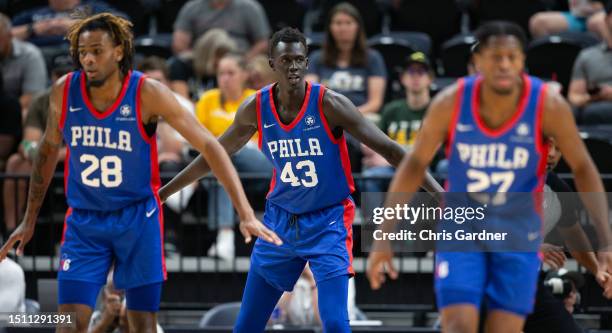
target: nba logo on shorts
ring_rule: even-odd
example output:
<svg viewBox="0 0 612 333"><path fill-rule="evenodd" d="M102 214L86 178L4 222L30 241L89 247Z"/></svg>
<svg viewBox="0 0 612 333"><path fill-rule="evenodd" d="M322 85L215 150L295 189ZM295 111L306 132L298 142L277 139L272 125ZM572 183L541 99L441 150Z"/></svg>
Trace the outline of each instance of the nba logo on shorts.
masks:
<svg viewBox="0 0 612 333"><path fill-rule="evenodd" d="M129 117L131 112L131 109L129 105L125 104L126 105L121 106L120 113L123 117Z"/></svg>

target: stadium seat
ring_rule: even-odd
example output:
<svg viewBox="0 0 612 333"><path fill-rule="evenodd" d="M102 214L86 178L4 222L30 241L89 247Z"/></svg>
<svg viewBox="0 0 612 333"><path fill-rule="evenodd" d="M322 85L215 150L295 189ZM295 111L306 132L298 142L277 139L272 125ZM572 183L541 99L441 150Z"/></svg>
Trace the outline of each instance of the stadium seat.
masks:
<svg viewBox="0 0 612 333"><path fill-rule="evenodd" d="M56 279L37 279L38 300L40 304L40 311L45 312L52 312L57 310L58 298L58 283Z"/></svg>
<svg viewBox="0 0 612 333"><path fill-rule="evenodd" d="M316 50L320 49L323 45L323 44L325 37L325 33L323 32L312 32L308 34L307 33L306 38L307 42L309 51L309 53L311 53Z"/></svg>
<svg viewBox="0 0 612 333"><path fill-rule="evenodd" d="M328 14L335 5L343 2L347 2L356 7L361 15L364 23L366 35L371 36L382 32L383 20L384 15L382 11L381 6L376 0L321 0L315 10L317 14L311 23L313 25L307 28L313 31L324 31L328 18Z"/></svg>
<svg viewBox="0 0 612 333"><path fill-rule="evenodd" d="M199 326L200 328L228 326L231 327L235 324L240 308L241 304L240 302L234 302L230 303L227 303L215 306L207 312L204 315L200 321Z"/></svg>
<svg viewBox="0 0 612 333"><path fill-rule="evenodd" d="M160 33L172 33L174 28L174 23L182 6L188 1L186 0L161 0L161 8L156 12L157 24Z"/></svg>
<svg viewBox="0 0 612 333"><path fill-rule="evenodd" d="M526 66L530 74L541 78L545 80L551 80L559 82L563 87L564 94L568 88L574 62L582 47L580 43L570 38L566 38L560 35L551 35L534 40L528 45L527 53Z"/></svg>
<svg viewBox="0 0 612 333"><path fill-rule="evenodd" d="M386 92L386 100L402 96L403 90L399 80L399 74L406 58L415 51L421 51L428 54L431 46L431 41L426 34L417 32L402 32L400 33L384 34L376 35L368 40L368 45L381 53L386 65L388 76L388 80Z"/></svg>
<svg viewBox="0 0 612 333"><path fill-rule="evenodd" d="M302 29L303 27L303 22L305 14L305 9L303 5L294 0L284 0L281 6L278 0L257 0L263 7L266 13L271 29L274 31L278 30L284 27L292 27Z"/></svg>
<svg viewBox="0 0 612 333"><path fill-rule="evenodd" d="M477 25L487 21L496 20L506 20L514 22L518 24L523 28L525 32L529 31L528 27L531 16L536 13L548 9L545 3L541 1L529 0L514 0L510 1L504 0L481 0L474 12L474 18L478 19Z"/></svg>
<svg viewBox="0 0 612 333"><path fill-rule="evenodd" d="M436 45L456 34L460 32L461 12L457 4L456 0L439 0L433 1L411 0L401 0L398 8L393 8L390 12L390 31L415 31L426 32L434 41Z"/></svg>
<svg viewBox="0 0 612 333"><path fill-rule="evenodd" d="M461 77L467 75L467 65L472 54L471 47L475 44L476 40L474 36L470 34L462 34L454 37L442 44L440 52L440 57L442 64L443 70L442 74L446 77Z"/></svg>
<svg viewBox="0 0 612 333"><path fill-rule="evenodd" d="M7 15L12 18L16 15L22 12L40 7L48 6L48 0L6 0L4 1L0 1L2 10Z"/></svg>
<svg viewBox="0 0 612 333"><path fill-rule="evenodd" d="M172 40L172 36L169 34L160 34L153 36L147 35L135 38L134 44L135 50L138 55L145 56L157 56L166 59L172 56L171 44Z"/></svg>
<svg viewBox="0 0 612 333"><path fill-rule="evenodd" d="M608 158L612 155L612 125L593 125L589 126L581 126L580 129L581 135L588 150L592 158L600 173L612 173L612 159ZM562 160L556 170L559 173L571 172L569 168L563 160Z"/></svg>

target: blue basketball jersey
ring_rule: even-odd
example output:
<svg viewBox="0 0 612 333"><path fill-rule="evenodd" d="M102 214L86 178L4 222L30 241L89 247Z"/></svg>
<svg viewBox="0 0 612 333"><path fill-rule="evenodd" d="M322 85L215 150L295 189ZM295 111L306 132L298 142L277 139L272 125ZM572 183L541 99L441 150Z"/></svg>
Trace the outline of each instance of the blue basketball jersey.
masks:
<svg viewBox="0 0 612 333"><path fill-rule="evenodd" d="M354 184L344 135L337 139L333 135L331 130L323 113L322 104L325 88L320 85L307 82L305 97L301 108L295 119L288 125L282 123L276 110L273 94L274 85L267 86L257 92L256 97L259 137L259 147L274 166L273 174L267 199L289 212L295 214L300 214L339 204L354 191Z"/></svg>
<svg viewBox="0 0 612 333"><path fill-rule="evenodd" d="M66 195L69 206L73 208L103 211L117 210L157 194L160 185L155 136L149 137L146 133L141 119L140 102L140 87L145 78L141 72L132 71L126 76L119 96L113 105L103 112L98 112L89 100L86 89L85 75L79 70L68 75L64 91L62 118L60 123L67 149L64 177Z"/></svg>
<svg viewBox="0 0 612 333"><path fill-rule="evenodd" d="M449 160L449 173L446 186L448 192L474 192L489 193L512 192L541 192L544 181L547 153L547 147L544 143L541 128L541 121L545 86L541 80L525 75L523 77L524 87L518 108L510 120L497 129L489 129L479 115L479 93L483 78L476 76L459 80L458 96L450 126L446 152Z"/></svg>

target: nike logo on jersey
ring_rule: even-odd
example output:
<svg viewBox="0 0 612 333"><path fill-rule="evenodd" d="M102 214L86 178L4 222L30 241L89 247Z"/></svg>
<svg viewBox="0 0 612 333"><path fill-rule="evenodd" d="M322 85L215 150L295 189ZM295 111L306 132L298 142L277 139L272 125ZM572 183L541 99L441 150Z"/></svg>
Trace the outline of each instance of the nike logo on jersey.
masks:
<svg viewBox="0 0 612 333"><path fill-rule="evenodd" d="M150 211L146 212L146 217L149 218L150 218L157 209L158 208L154 208Z"/></svg>
<svg viewBox="0 0 612 333"><path fill-rule="evenodd" d="M76 112L81 110L82 109L81 107L77 108L75 108L71 106L69 108L70 113L71 112Z"/></svg>
<svg viewBox="0 0 612 333"><path fill-rule="evenodd" d="M461 132L465 132L470 131L474 128L473 127L472 125L467 125L459 123L458 123L456 127L457 131Z"/></svg>
<svg viewBox="0 0 612 333"><path fill-rule="evenodd" d="M274 126L277 124L264 124L264 128L269 128Z"/></svg>

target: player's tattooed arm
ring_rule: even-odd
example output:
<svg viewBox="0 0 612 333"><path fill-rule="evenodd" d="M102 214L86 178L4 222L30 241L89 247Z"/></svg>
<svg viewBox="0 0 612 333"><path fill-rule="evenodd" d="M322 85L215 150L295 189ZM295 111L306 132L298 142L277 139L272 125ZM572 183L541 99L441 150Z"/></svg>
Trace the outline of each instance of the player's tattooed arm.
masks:
<svg viewBox="0 0 612 333"><path fill-rule="evenodd" d="M360 141L385 158L393 167L398 167L402 159L406 154L405 149L396 142L392 140L373 123L365 118L348 98L327 88L323 100L323 110L332 132L335 137L339 137L344 129ZM427 171L422 186L427 192L443 192L443 189Z"/></svg>
<svg viewBox="0 0 612 333"><path fill-rule="evenodd" d="M58 154L63 138L60 126L60 121L62 114L63 93L66 82L65 76L55 83L52 87L46 128L42 138L35 158L33 164L29 187L29 191L26 211L22 222L15 230L4 245L0 250L0 261L5 258L9 250L13 248L16 243L20 243L16 254L21 255L25 246L30 240L33 234L37 218L47 190L52 178L57 164Z"/></svg>
<svg viewBox="0 0 612 333"><path fill-rule="evenodd" d="M236 115L233 123L219 139L219 141L228 154L231 155L239 150L250 140L257 131L257 121L255 105L255 97L254 95L246 100L239 108ZM171 195L204 176L210 171L210 167L206 160L200 155L160 190L160 197L164 200Z"/></svg>

